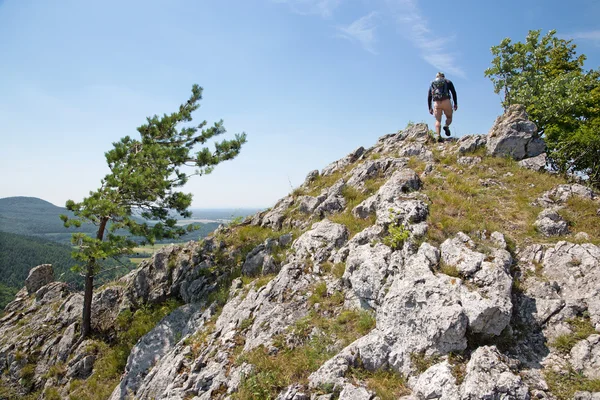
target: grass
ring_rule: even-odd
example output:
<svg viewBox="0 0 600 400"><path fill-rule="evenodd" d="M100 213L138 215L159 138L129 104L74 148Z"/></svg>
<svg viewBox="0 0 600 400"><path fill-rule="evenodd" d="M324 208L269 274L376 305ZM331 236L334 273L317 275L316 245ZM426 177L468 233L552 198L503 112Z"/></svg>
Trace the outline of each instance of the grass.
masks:
<svg viewBox="0 0 600 400"><path fill-rule="evenodd" d="M339 214L335 214L328 217L332 222L341 224L346 226L350 234L349 239L366 228L371 226L375 224L376 218L374 214L370 215L368 218L364 219L356 218L351 212L349 207L345 212Z"/></svg>
<svg viewBox="0 0 600 400"><path fill-rule="evenodd" d="M352 368L349 373L356 380L365 382L368 389L375 392L379 399L384 400L395 400L402 396L408 395L412 392L407 386L406 379L399 373L390 369L382 369L375 371L368 371L363 368Z"/></svg>
<svg viewBox="0 0 600 400"><path fill-rule="evenodd" d="M426 356L424 352L419 353L411 353L410 356L412 366L417 370L419 374L425 372L429 368L440 361L440 356Z"/></svg>
<svg viewBox="0 0 600 400"><path fill-rule="evenodd" d="M579 391L598 392L600 391L600 379L588 379L583 374L576 372L570 365L566 370L558 372L551 370L546 370L544 373L544 377L550 389L550 392L559 400L569 400L574 398L574 394Z"/></svg>
<svg viewBox="0 0 600 400"><path fill-rule="evenodd" d="M438 245L446 239L461 231L471 236L476 232L485 230L488 232L501 231L518 245L527 245L533 243L550 243L570 238L546 238L534 230L533 224L542 208L530 204L537 198L550 189L566 181L559 176L522 169L515 160L504 158L483 156L481 163L469 168L460 167L456 162L457 156L443 156L435 153L439 163L436 169L437 173L425 177L422 192L431 198L428 236L430 241ZM595 213L599 204L579 199L571 199L562 212L566 216L567 220L577 224L577 230L587 231L593 243L600 243L600 224ZM424 169L424 163L411 159L409 164L416 170ZM485 187L479 181L493 180L499 184Z"/></svg>
<svg viewBox="0 0 600 400"><path fill-rule="evenodd" d="M551 346L555 348L560 352L568 354L577 343L595 333L595 329L588 317L579 317L568 320L567 322L570 326L573 332L569 334L564 334L557 337L552 341Z"/></svg>
<svg viewBox="0 0 600 400"><path fill-rule="evenodd" d="M116 324L118 330L116 344L112 346L102 341L97 340L90 350L95 350L98 357L94 365L93 373L87 380L72 380L69 389L69 399L86 400L98 400L108 398L118 383L127 361L131 349L140 338L154 328L159 321L180 305L177 301L169 300L160 305L143 307L134 312L124 311L117 317Z"/></svg>
<svg viewBox="0 0 600 400"><path fill-rule="evenodd" d="M460 276L460 272L458 269L455 265L449 265L443 262L440 262L440 266L439 271L442 273L452 277L458 278L462 277Z"/></svg>

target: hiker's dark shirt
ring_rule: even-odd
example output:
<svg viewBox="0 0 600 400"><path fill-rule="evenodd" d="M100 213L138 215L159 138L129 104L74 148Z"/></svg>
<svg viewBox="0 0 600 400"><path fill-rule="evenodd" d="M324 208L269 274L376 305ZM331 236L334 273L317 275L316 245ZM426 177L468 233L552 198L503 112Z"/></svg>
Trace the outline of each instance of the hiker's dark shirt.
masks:
<svg viewBox="0 0 600 400"><path fill-rule="evenodd" d="M454 85L453 84L450 80L446 79L445 80L448 86L449 91L452 95L453 102L456 107L457 105L457 96ZM428 110L432 109L432 97L431 84L428 91ZM447 97L445 98L449 98L451 97Z"/></svg>

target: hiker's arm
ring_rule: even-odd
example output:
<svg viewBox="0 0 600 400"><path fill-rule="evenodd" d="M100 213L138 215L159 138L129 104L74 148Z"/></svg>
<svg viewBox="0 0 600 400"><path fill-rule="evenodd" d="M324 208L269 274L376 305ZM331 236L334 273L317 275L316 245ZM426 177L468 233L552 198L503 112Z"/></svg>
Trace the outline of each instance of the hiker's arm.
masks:
<svg viewBox="0 0 600 400"><path fill-rule="evenodd" d="M427 102L428 106L428 110L431 111L432 109L431 104L432 100L432 96L431 89L432 88L428 89L428 98Z"/></svg>
<svg viewBox="0 0 600 400"><path fill-rule="evenodd" d="M449 85L449 89L451 92L454 104L456 106L458 105L457 100L457 96L455 88L452 82L450 80Z"/></svg>

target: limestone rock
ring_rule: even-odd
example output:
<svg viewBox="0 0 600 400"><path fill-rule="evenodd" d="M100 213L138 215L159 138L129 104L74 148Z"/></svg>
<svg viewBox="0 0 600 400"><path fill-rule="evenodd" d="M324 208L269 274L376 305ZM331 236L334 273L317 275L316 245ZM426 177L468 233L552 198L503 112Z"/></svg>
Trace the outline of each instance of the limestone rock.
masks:
<svg viewBox="0 0 600 400"><path fill-rule="evenodd" d="M593 334L586 339L578 342L571 351L571 358L573 367L579 372L581 372L589 379L600 379L600 334Z"/></svg>
<svg viewBox="0 0 600 400"><path fill-rule="evenodd" d="M487 139L486 135L465 135L458 139L455 152L460 155L473 152L478 149L486 145Z"/></svg>
<svg viewBox="0 0 600 400"><path fill-rule="evenodd" d="M518 163L521 167L535 171L545 171L547 162L547 157L546 153L543 153L535 157L527 158L522 160Z"/></svg>
<svg viewBox="0 0 600 400"><path fill-rule="evenodd" d="M29 272L28 276L25 281L25 285L29 294L34 294L38 290L44 286L54 281L54 276L53 269L51 264L43 264L36 267L32 268Z"/></svg>
<svg viewBox="0 0 600 400"><path fill-rule="evenodd" d="M576 196L580 198L592 200L596 198L595 193L589 188L580 184L561 184L542 194L533 204L548 208L565 204L569 198Z"/></svg>
<svg viewBox="0 0 600 400"><path fill-rule="evenodd" d="M519 105L511 105L502 116L498 117L488 135L486 146L488 155L497 156L509 156L517 160L537 156L545 151L545 143L537 134L537 128L534 123L530 121L523 106Z"/></svg>
<svg viewBox="0 0 600 400"><path fill-rule="evenodd" d="M519 376L513 373L508 366L502 359L502 357L495 347L484 346L478 348L472 353L471 358L466 368L466 376L461 388L460 398L466 400L493 399L500 399L502 398L520 400L529 400L530 397L528 388Z"/></svg>
<svg viewBox="0 0 600 400"><path fill-rule="evenodd" d="M426 399L453 400L459 398L459 388L456 383L456 378L453 376L450 364L446 360L429 368L411 383L413 394L419 398Z"/></svg>
<svg viewBox="0 0 600 400"><path fill-rule="evenodd" d="M362 308L375 308L381 303L384 294L382 291L386 279L390 272L388 269L388 260L391 253L390 248L382 244L379 244L373 247L369 244L365 244L351 249L346 262L346 267L343 279L348 282L353 292L358 298Z"/></svg>
<svg viewBox="0 0 600 400"><path fill-rule="evenodd" d="M301 236L292 244L292 248L296 251L295 256L297 259L302 260L306 257L311 257L315 262L319 263L325 261L331 256L333 251L340 248L348 240L348 229L343 225L334 223L326 219L317 223L313 224L312 228Z"/></svg>
<svg viewBox="0 0 600 400"><path fill-rule="evenodd" d="M568 225L566 221L560 216L556 210L552 209L545 209L539 213L534 225L539 232L546 236L558 236L565 235L569 233Z"/></svg>
<svg viewBox="0 0 600 400"><path fill-rule="evenodd" d="M460 273L466 276L472 275L478 271L481 267L481 265L485 258L484 254L472 250L475 246L474 242L465 234L460 232L452 239L448 239L440 245L442 263L443 262L448 265L456 267Z"/></svg>
<svg viewBox="0 0 600 400"><path fill-rule="evenodd" d="M321 176L326 176L338 171L357 161L365 153L365 149L361 146L345 157L340 160L334 162L325 167L321 172Z"/></svg>

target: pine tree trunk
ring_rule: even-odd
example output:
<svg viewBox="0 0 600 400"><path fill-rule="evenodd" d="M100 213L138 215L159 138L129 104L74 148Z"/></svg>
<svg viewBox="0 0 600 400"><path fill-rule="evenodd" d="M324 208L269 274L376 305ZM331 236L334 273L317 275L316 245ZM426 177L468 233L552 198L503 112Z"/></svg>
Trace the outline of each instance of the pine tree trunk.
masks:
<svg viewBox="0 0 600 400"><path fill-rule="evenodd" d="M82 323L81 336L84 338L88 337L91 332L91 308L93 293L93 282L94 278L93 269L93 263L88 263L85 279L85 286L84 297L83 312Z"/></svg>
<svg viewBox="0 0 600 400"><path fill-rule="evenodd" d="M88 263L86 267L83 310L82 321L81 335L84 339L89 336L91 332L91 310L93 294L93 285L95 273L96 273L95 268L96 261L92 259ZM101 219L97 234L97 239L102 241L108 218Z"/></svg>

